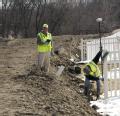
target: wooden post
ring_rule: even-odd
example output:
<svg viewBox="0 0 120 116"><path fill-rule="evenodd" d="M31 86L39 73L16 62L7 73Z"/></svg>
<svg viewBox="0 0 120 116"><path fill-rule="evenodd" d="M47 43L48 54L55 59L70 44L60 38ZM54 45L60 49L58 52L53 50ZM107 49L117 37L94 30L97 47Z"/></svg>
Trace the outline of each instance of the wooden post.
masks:
<svg viewBox="0 0 120 116"><path fill-rule="evenodd" d="M59 78L62 73L65 67L64 66L60 66L57 68L59 68L57 72L56 73L57 77L58 76Z"/></svg>
<svg viewBox="0 0 120 116"><path fill-rule="evenodd" d="M120 40L118 43L118 60L120 60ZM120 94L120 84L117 85L119 86L119 88L118 86L119 92L118 93L120 97ZM120 75L120 61L119 63L119 77ZM119 82L120 82L120 77L118 80L118 84ZM119 38L118 39L119 41Z"/></svg>
<svg viewBox="0 0 120 116"><path fill-rule="evenodd" d="M104 71L103 69L104 82L104 99L107 99L108 97L108 85L107 72L107 67L108 69L107 65L107 61L105 59L103 67Z"/></svg>
<svg viewBox="0 0 120 116"><path fill-rule="evenodd" d="M82 37L81 42L81 61L85 60L84 59L83 53L84 54L83 52L85 51L83 50L84 48L84 41Z"/></svg>

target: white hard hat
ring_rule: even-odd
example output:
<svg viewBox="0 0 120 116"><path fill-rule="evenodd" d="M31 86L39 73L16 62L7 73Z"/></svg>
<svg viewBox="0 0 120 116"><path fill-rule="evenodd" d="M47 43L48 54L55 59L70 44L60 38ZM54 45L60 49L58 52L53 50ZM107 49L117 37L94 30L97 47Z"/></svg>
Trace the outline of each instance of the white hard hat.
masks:
<svg viewBox="0 0 120 116"><path fill-rule="evenodd" d="M44 29L45 28L48 28L48 24L43 24Z"/></svg>

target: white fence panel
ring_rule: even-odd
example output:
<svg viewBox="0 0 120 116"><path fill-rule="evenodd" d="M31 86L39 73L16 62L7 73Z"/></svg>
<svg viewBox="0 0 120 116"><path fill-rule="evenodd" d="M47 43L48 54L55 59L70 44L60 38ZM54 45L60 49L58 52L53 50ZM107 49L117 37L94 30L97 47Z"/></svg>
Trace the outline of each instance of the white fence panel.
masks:
<svg viewBox="0 0 120 116"><path fill-rule="evenodd" d="M116 37L114 38L102 38L102 44L103 50L105 50L109 51L109 54L106 60L106 62L104 62L104 95L105 99L109 97L118 96L120 96L120 38ZM88 61L92 60L97 53L100 49L100 43L99 39L95 39L97 40L82 40L81 55L82 55L81 58L82 61L88 60Z"/></svg>

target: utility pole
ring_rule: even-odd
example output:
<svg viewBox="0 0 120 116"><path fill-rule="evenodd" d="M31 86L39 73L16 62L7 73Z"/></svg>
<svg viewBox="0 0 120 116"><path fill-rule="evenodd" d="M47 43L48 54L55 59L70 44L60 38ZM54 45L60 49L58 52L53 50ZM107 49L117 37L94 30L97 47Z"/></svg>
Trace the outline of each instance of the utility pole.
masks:
<svg viewBox="0 0 120 116"><path fill-rule="evenodd" d="M4 18L3 20L4 15L3 8L4 10L3 5L3 0L2 1L2 5L1 16L2 16L1 19L1 27L2 33L2 37L4 37L4 27L3 25L4 21L3 23Z"/></svg>
<svg viewBox="0 0 120 116"><path fill-rule="evenodd" d="M104 50L103 49L102 47L101 36L101 22L104 20L102 18L98 18L97 17L96 22L98 22L98 30L100 42L100 51ZM101 54L101 64L102 76L103 78L103 59Z"/></svg>

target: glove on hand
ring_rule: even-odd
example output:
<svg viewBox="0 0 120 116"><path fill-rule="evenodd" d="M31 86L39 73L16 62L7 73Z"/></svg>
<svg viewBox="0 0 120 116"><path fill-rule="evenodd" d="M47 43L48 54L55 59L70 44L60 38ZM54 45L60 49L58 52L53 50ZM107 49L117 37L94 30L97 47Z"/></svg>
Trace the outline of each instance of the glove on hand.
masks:
<svg viewBox="0 0 120 116"><path fill-rule="evenodd" d="M52 41L48 39L45 41L48 42L48 43Z"/></svg>

